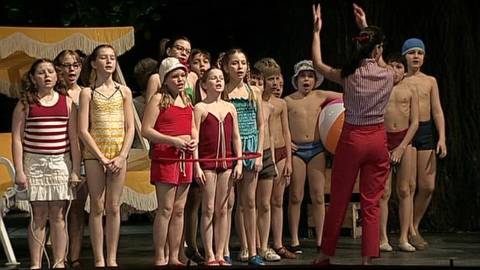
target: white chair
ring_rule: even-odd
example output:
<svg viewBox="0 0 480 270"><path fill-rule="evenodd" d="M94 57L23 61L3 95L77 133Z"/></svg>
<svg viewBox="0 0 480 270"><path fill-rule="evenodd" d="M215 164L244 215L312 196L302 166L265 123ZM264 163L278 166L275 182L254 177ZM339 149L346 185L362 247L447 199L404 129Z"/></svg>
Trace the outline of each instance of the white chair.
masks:
<svg viewBox="0 0 480 270"><path fill-rule="evenodd" d="M20 264L16 259L5 225L3 221L3 217L9 210L9 208L15 206L15 188L11 187L3 194L0 200L0 235L2 244L8 261L5 265L18 265ZM12 182L14 182L15 176L15 171L13 166L10 160L4 157L0 157L0 164L5 166L11 178Z"/></svg>

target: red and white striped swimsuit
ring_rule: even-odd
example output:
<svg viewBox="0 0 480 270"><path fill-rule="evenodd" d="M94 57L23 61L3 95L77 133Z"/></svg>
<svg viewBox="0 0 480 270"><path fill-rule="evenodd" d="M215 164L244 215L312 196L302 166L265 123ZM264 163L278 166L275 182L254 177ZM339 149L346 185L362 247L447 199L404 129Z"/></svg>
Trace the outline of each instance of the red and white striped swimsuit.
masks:
<svg viewBox="0 0 480 270"><path fill-rule="evenodd" d="M69 114L67 105L66 96L60 94L58 100L54 106L46 106L39 104L31 104L25 122L23 148L24 152L39 154L61 154L69 152L70 146L67 129L68 127Z"/></svg>

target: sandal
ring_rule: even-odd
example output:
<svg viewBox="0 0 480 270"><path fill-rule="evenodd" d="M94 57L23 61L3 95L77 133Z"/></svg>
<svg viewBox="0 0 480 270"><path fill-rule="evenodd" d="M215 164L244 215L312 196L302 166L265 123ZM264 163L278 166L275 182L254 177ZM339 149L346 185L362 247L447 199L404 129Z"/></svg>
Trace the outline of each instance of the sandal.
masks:
<svg viewBox="0 0 480 270"><path fill-rule="evenodd" d="M72 270L78 270L82 269L82 267L79 259L75 259L77 260L69 261L68 260L68 264Z"/></svg>
<svg viewBox="0 0 480 270"><path fill-rule="evenodd" d="M279 248L274 248L274 251L281 257L287 259L295 259L297 258L296 254L295 254L291 252L284 246L283 246Z"/></svg>
<svg viewBox="0 0 480 270"><path fill-rule="evenodd" d="M207 260L204 265L208 267L211 266L218 266L220 265L219 261L218 261L214 259L207 262Z"/></svg>
<svg viewBox="0 0 480 270"><path fill-rule="evenodd" d="M312 265L318 267L322 267L329 266L330 264L330 260L329 258L317 259L319 258L313 260Z"/></svg>

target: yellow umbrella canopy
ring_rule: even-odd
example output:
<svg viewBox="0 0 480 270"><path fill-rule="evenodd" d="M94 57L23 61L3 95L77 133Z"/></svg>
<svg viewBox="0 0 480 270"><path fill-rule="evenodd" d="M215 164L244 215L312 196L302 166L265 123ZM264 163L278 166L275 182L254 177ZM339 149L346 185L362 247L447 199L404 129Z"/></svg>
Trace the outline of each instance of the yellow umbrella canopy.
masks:
<svg viewBox="0 0 480 270"><path fill-rule="evenodd" d="M36 58L47 58L52 59L61 51L67 49L79 49L89 54L96 46L102 44L111 44L119 56L124 53L134 46L134 31L133 27L113 27L91 28L49 28L27 27L0 27L0 93L4 94L11 97L17 97L21 86L20 82L21 76L25 73Z"/></svg>

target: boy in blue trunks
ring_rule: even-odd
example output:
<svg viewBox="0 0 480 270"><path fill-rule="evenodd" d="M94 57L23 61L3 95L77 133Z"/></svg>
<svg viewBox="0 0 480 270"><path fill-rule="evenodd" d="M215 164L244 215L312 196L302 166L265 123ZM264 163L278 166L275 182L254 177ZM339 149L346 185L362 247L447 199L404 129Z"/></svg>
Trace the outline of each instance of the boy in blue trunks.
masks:
<svg viewBox="0 0 480 270"><path fill-rule="evenodd" d="M415 197L414 202L413 224L410 229L409 233L410 243L418 250L425 249L428 244L419 233L419 225L430 203L435 184L436 170L436 159L435 152L441 158L445 157L447 153L444 116L440 101L438 85L435 78L424 74L420 69L424 62L425 46L422 40L416 38L412 38L405 41L402 47L402 54L405 58L407 63L407 73L404 80L405 82L415 86L418 92L419 102L419 127L416 135L413 141L413 145L417 151L417 182L418 191ZM433 122L438 132L438 141L435 142L433 130Z"/></svg>
<svg viewBox="0 0 480 270"><path fill-rule="evenodd" d="M303 60L296 64L294 68L295 73L292 78L292 85L297 91L285 98L287 105L289 123L292 142L292 164L293 171L290 185L288 213L290 233L292 237L290 251L294 252L298 254L302 253L298 236L298 229L300 217L300 209L304 194L305 177L309 180L310 193L313 209L313 216L315 225L316 239L316 245L320 246L322 238L323 223L325 214L324 197L325 173L326 170L324 148L320 140L318 120L322 104L328 99L342 98L342 94L330 91L318 90L313 90L319 87L323 80L323 76L314 70L311 61Z"/></svg>
<svg viewBox="0 0 480 270"><path fill-rule="evenodd" d="M411 252L416 250L408 241L408 231L412 221L413 209L413 197L415 189L415 166L416 154L411 144L412 139L418 128L418 95L415 87L402 81L405 71L406 64L404 58L399 54L388 56L387 61L397 75L394 86L387 105L384 119L384 123L387 134L387 142L391 163L394 167L393 172L395 174L396 186L399 202L400 233L398 248L402 251ZM393 249L389 243L387 232L388 210L388 203L391 193L392 171L391 169L385 188L385 192L379 202L381 214L380 223L380 251L392 251Z"/></svg>

